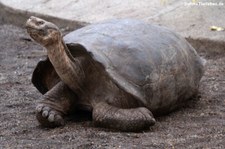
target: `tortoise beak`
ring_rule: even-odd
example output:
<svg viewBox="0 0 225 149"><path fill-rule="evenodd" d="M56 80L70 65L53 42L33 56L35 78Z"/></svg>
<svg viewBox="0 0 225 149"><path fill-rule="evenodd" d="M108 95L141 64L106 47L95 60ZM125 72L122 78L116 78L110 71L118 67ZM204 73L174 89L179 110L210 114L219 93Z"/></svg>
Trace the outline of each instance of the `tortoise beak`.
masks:
<svg viewBox="0 0 225 149"><path fill-rule="evenodd" d="M32 16L27 20L27 21L25 25L26 28L29 29L34 29L40 31L46 31L48 29L52 29L59 30L59 28L54 24L50 22L43 20L43 19Z"/></svg>

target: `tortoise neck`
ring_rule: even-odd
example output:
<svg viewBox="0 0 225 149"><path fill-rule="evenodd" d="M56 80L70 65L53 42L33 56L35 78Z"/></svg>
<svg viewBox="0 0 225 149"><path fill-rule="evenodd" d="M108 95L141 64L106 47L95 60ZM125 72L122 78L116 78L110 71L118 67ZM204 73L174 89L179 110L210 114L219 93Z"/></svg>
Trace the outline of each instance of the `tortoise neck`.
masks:
<svg viewBox="0 0 225 149"><path fill-rule="evenodd" d="M82 68L80 62L73 57L63 40L60 40L60 41L56 43L46 47L47 49L47 53L50 60L57 73L63 82L69 86L73 91L78 90L79 90L81 82L82 82L82 76L84 76Z"/></svg>

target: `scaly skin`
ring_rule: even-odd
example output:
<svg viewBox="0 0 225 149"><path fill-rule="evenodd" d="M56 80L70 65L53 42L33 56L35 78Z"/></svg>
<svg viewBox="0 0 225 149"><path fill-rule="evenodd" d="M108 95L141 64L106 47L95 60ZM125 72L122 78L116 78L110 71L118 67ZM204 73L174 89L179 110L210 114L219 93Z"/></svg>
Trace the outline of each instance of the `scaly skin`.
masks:
<svg viewBox="0 0 225 149"><path fill-rule="evenodd" d="M78 90L79 81L82 81L82 77L77 78L74 76L83 76L78 73L82 72L82 69L80 69L79 62L75 63L69 54L65 52L68 50L63 41L58 27L51 23L35 17L31 17L26 23L26 27L28 32L33 39L42 45L47 49L48 56L56 71L60 77L72 90ZM38 121L44 126L51 126L49 127L63 125L64 123L63 116L70 110L72 101L77 99L70 99L74 98L70 93L69 89L60 83L57 85L47 93L45 95L43 100L38 104L36 109L37 117ZM76 83L70 83L72 82L78 82Z"/></svg>
<svg viewBox="0 0 225 149"><path fill-rule="evenodd" d="M51 127L60 126L65 124L64 119L65 116L71 111L73 106L75 106L77 96L76 98L76 95L62 82L60 82L57 84L50 90L44 95L43 100L41 100L38 104L36 108L36 116L38 120L43 126L47 127Z"/></svg>
<svg viewBox="0 0 225 149"><path fill-rule="evenodd" d="M144 107L127 109L123 109L115 107L103 102L99 102L94 108L93 113L93 118L95 125L99 126L104 127L115 129L123 131L138 131L146 129L148 129L150 125L151 126L155 124L155 120L152 113L146 108Z"/></svg>

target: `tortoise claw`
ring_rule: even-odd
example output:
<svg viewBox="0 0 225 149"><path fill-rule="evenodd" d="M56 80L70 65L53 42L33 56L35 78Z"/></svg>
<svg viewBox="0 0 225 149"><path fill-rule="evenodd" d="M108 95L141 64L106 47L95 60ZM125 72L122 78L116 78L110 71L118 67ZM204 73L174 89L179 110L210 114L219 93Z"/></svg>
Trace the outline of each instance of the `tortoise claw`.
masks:
<svg viewBox="0 0 225 149"><path fill-rule="evenodd" d="M59 112L50 107L47 107L49 106L43 104L39 104L36 108L36 115L37 119L42 126L47 127L54 127L61 126L65 124L64 120L62 116L62 113Z"/></svg>

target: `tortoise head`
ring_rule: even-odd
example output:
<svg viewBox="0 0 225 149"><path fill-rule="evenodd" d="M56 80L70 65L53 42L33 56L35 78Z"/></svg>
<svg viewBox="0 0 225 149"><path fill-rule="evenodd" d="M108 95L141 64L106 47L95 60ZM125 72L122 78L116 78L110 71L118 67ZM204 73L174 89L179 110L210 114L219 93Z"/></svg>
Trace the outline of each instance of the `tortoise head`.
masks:
<svg viewBox="0 0 225 149"><path fill-rule="evenodd" d="M56 25L52 23L36 17L31 16L27 21L26 23L26 27L27 31L34 40L40 44L44 46L52 45L53 44L60 41L58 40L61 40L61 33Z"/></svg>

